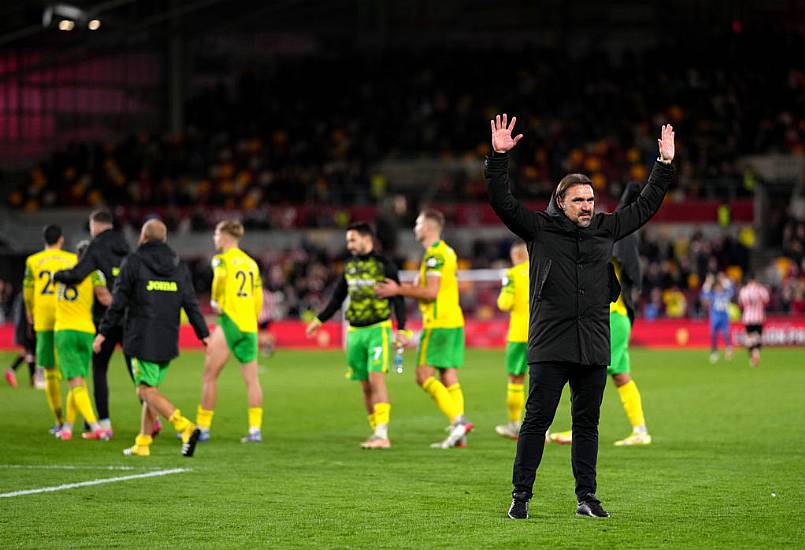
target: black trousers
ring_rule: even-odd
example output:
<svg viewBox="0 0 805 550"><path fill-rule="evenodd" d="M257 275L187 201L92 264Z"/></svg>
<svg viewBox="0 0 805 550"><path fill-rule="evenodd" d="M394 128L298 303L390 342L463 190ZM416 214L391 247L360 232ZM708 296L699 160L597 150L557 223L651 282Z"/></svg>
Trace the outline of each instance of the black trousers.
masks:
<svg viewBox="0 0 805 550"><path fill-rule="evenodd" d="M598 442L598 427L602 398L607 379L606 366L586 366L573 363L553 362L539 362L529 364L529 391L524 419L520 430L513 470L514 493L524 493L531 499L534 481L544 450L545 434L552 422L565 384L569 382L571 390L573 438L571 452L572 469L576 482L575 492L579 500L596 491L596 473Z"/></svg>
<svg viewBox="0 0 805 550"><path fill-rule="evenodd" d="M105 419L110 418L109 413L109 393L107 377L109 362L117 344L122 344L123 336L123 330L122 326L118 326L111 331L103 343L99 352L93 354L92 362L93 372L94 397L99 419ZM130 377L134 380L130 356L124 354L125 363Z"/></svg>

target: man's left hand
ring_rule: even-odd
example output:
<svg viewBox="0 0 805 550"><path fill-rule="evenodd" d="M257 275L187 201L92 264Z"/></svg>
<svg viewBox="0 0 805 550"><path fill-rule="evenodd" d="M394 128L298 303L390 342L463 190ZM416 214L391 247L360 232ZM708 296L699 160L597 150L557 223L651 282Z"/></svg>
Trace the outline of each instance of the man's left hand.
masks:
<svg viewBox="0 0 805 550"><path fill-rule="evenodd" d="M671 162L675 155L674 131L672 125L668 124L662 126L661 133L661 137L658 141L659 151L661 160L667 162Z"/></svg>
<svg viewBox="0 0 805 550"><path fill-rule="evenodd" d="M99 353L102 345L105 340L105 336L101 334L97 334L93 342L92 348L95 353Z"/></svg>

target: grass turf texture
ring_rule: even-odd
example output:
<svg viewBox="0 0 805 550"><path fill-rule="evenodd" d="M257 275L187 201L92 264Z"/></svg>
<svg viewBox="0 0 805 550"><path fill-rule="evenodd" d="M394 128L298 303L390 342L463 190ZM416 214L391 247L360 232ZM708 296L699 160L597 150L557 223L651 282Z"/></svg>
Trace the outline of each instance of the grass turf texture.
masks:
<svg viewBox="0 0 805 550"><path fill-rule="evenodd" d="M271 360L260 358L265 400L264 443L255 446L238 443L246 428L245 390L236 366L230 362L221 379L211 442L199 444L194 458L185 460L169 426L153 446L150 459L122 457L121 449L132 444L138 425L138 406L118 354L111 369L111 401L115 433L113 441L58 441L46 433L52 423L43 392L28 389L25 369L18 370L20 389L0 386L0 493L142 473L155 469L190 467L193 472L0 499L0 547L141 547L147 545L193 547L511 547L528 543L554 547L752 547L797 546L805 542L802 505L805 494L805 428L802 421L805 351L766 349L761 369L750 369L742 352L730 363L708 364L706 351L633 351L632 362L655 444L644 448L615 448L611 442L628 434L629 427L613 384L606 389L600 426L599 495L612 516L609 520L576 519L568 446L548 445L538 477L529 522L506 520L514 444L494 434L494 425L505 420L505 376L501 351L469 351L461 377L470 418L477 424L468 449L431 450L429 444L444 437L445 421L428 397L413 383L412 354L407 354L405 375L388 374L392 402L391 451L363 451L357 446L369 433L358 385L342 378L343 353L279 351ZM187 352L172 366L162 390L193 419L200 388L202 355ZM569 428L567 388L552 430ZM11 468L7 465L69 465L87 468L70 470ZM91 466L126 466L134 471L91 470ZM0 366L8 365L13 355L0 352Z"/></svg>

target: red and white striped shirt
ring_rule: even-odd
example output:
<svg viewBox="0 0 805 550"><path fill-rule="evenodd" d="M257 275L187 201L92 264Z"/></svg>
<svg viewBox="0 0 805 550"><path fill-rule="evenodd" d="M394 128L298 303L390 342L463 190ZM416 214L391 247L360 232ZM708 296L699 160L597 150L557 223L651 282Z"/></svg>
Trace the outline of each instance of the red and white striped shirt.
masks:
<svg viewBox="0 0 805 550"><path fill-rule="evenodd" d="M765 307L770 300L768 290L762 285L753 281L742 288L739 294L738 302L743 309L742 320L743 324L762 324L765 319Z"/></svg>

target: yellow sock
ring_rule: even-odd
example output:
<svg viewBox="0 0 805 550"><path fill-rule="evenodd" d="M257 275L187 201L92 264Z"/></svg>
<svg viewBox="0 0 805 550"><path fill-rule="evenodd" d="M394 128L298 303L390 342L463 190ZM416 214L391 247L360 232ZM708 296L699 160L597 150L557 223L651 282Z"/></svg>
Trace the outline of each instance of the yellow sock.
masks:
<svg viewBox="0 0 805 550"><path fill-rule="evenodd" d="M519 423L522 417L522 413L525 405L525 398L524 385L522 384L509 383L507 387L507 399L508 417L511 422Z"/></svg>
<svg viewBox="0 0 805 550"><path fill-rule="evenodd" d="M76 386L71 390L76 407L88 424L93 425L97 423L97 418L93 410L86 386Z"/></svg>
<svg viewBox="0 0 805 550"><path fill-rule="evenodd" d="M137 435L135 439L135 445L139 447L146 447L150 446L153 440L151 435L147 435L141 433L141 434Z"/></svg>
<svg viewBox="0 0 805 550"><path fill-rule="evenodd" d="M437 406L448 418L452 423L459 415L458 408L450 393L444 385L434 377L432 376L425 380L422 386L423 390L433 398Z"/></svg>
<svg viewBox="0 0 805 550"><path fill-rule="evenodd" d="M196 423L200 428L208 430L210 429L214 413L214 410L209 410L203 409L200 404L197 409L197 418Z"/></svg>
<svg viewBox="0 0 805 550"><path fill-rule="evenodd" d="M447 389L455 404L458 416L463 416L465 411L464 408L464 399L463 392L459 383L456 383L446 388Z"/></svg>
<svg viewBox="0 0 805 550"><path fill-rule="evenodd" d="M61 392L61 387L60 383L61 377L60 373L55 369L45 369L46 395L48 404L58 424L60 424L64 422L63 414Z"/></svg>
<svg viewBox="0 0 805 550"><path fill-rule="evenodd" d="M641 397L635 382L631 379L629 382L617 388L625 411L629 421L632 426L633 430L639 427L645 427L645 420L642 406Z"/></svg>
<svg viewBox="0 0 805 550"><path fill-rule="evenodd" d="M262 407L248 407L248 425L250 430L260 430L262 425L263 410Z"/></svg>
<svg viewBox="0 0 805 550"><path fill-rule="evenodd" d="M390 413L391 407L390 403L376 403L374 406L374 417L376 425L388 425L390 421Z"/></svg>
<svg viewBox="0 0 805 550"><path fill-rule="evenodd" d="M373 431L376 427L375 413L374 412L370 414L369 414L367 418L370 426Z"/></svg>
<svg viewBox="0 0 805 550"><path fill-rule="evenodd" d="M173 426L178 433L184 432L188 427L192 425L191 421L185 417L181 416L181 412L179 409L175 409L173 413L169 419L169 421Z"/></svg>
<svg viewBox="0 0 805 550"><path fill-rule="evenodd" d="M68 392L66 399L66 408L65 419L68 424L73 425L75 422L78 410L77 409L72 388Z"/></svg>

